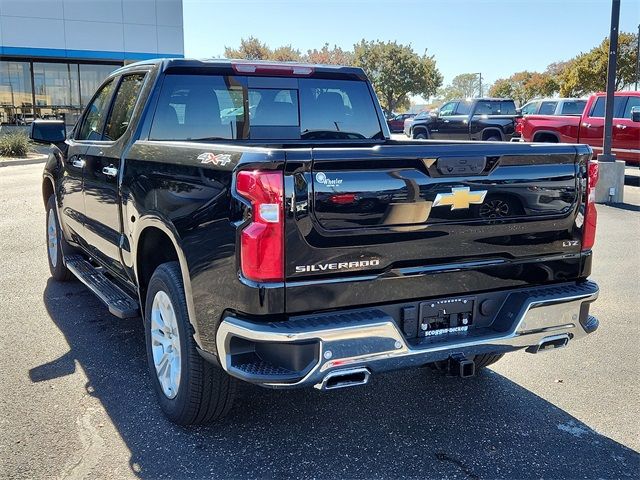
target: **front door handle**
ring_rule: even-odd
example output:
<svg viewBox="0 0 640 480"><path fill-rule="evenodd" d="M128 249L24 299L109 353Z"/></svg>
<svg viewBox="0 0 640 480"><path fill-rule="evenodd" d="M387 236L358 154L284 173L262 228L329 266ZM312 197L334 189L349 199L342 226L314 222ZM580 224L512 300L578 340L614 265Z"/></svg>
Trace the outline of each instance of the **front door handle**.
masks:
<svg viewBox="0 0 640 480"><path fill-rule="evenodd" d="M447 120L442 121L445 123L449 123L451 121Z"/></svg>
<svg viewBox="0 0 640 480"><path fill-rule="evenodd" d="M591 124L589 123L584 122L583 121L582 126L586 128L590 128L591 126Z"/></svg>
<svg viewBox="0 0 640 480"><path fill-rule="evenodd" d="M112 177L113 177L117 176L118 170L118 169L112 166L108 166L110 167L105 167L102 169L102 173L107 176Z"/></svg>
<svg viewBox="0 0 640 480"><path fill-rule="evenodd" d="M86 163L84 159L80 158L75 158L71 163L73 167L80 168L84 168L85 164Z"/></svg>
<svg viewBox="0 0 640 480"><path fill-rule="evenodd" d="M620 129L624 129L628 127L627 126L623 124L615 124L616 128Z"/></svg>

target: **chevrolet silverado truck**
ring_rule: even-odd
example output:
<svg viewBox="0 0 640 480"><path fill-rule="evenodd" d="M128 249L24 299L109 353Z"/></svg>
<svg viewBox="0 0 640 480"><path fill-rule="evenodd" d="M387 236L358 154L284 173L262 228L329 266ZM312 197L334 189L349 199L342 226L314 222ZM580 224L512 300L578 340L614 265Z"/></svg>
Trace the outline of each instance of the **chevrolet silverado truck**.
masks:
<svg viewBox="0 0 640 480"><path fill-rule="evenodd" d="M219 418L231 408L238 380L273 388L313 387L325 391L364 384L380 372L432 365L449 374L466 377L513 351L544 352L564 347L596 330L599 321L588 313L599 289L590 279L596 220L593 192L598 172L589 146L505 143L392 140L373 88L360 68L218 60L161 59L128 65L112 73L99 88L72 131L67 134L62 121L34 121L30 138L52 144L42 183L49 268L54 279L62 281L77 277L119 318L142 317L151 382L163 412L178 424L198 424Z"/></svg>
<svg viewBox="0 0 640 480"><path fill-rule="evenodd" d="M595 154L602 153L604 133L604 122L606 94L601 92L593 95L589 98L580 116L564 115L557 116L543 115L527 115L519 120L518 129L521 134L521 139L526 142L575 143L582 143L590 145ZM612 151L618 159L638 165L640 161L640 91L622 91L615 92L614 103L612 142Z"/></svg>
<svg viewBox="0 0 640 480"><path fill-rule="evenodd" d="M490 98L482 98L480 99L460 99L447 102L438 109L414 117L412 122L405 123L404 134L415 139L455 140L510 141L514 133L517 114L514 101L510 99Z"/></svg>

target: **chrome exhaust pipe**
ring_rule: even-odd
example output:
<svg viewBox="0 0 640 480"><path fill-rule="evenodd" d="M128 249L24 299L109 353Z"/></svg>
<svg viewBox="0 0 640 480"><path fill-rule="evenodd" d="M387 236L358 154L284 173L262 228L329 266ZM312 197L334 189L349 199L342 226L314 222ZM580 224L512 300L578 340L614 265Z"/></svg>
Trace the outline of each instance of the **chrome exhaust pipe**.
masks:
<svg viewBox="0 0 640 480"><path fill-rule="evenodd" d="M565 347L568 343L570 339L569 334L562 334L543 338L538 345L531 346L526 349L527 352L532 353L539 353L553 350Z"/></svg>
<svg viewBox="0 0 640 480"><path fill-rule="evenodd" d="M338 370L330 373L325 376L320 384L316 385L316 388L323 390L330 390L363 385L369 382L370 374L369 369L361 367L357 368Z"/></svg>

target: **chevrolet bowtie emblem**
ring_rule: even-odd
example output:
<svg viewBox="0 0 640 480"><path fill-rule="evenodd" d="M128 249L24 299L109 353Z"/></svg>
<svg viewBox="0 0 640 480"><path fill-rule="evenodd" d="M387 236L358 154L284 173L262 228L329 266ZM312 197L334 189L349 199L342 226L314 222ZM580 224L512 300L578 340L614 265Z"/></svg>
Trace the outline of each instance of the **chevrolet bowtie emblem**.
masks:
<svg viewBox="0 0 640 480"><path fill-rule="evenodd" d="M464 209L468 209L471 204L482 204L487 193L487 191L477 191L471 192L469 187L458 187L457 188L453 188L451 193L438 193L432 205L433 207L442 206L451 206L451 210Z"/></svg>

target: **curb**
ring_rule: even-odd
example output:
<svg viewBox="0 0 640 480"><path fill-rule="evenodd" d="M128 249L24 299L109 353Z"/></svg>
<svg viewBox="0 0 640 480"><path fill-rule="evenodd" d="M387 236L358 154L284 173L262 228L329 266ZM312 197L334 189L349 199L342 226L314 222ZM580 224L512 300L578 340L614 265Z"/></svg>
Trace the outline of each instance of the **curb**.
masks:
<svg viewBox="0 0 640 480"><path fill-rule="evenodd" d="M0 161L0 168L3 167L23 165L29 165L42 163L46 163L48 157L44 156L41 158L22 159L14 160L8 160Z"/></svg>

